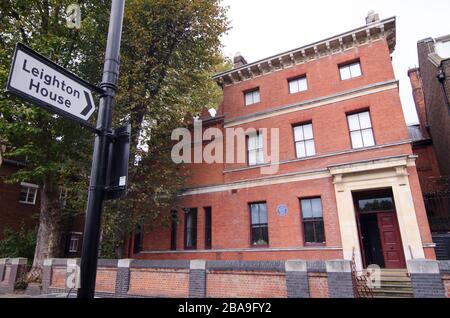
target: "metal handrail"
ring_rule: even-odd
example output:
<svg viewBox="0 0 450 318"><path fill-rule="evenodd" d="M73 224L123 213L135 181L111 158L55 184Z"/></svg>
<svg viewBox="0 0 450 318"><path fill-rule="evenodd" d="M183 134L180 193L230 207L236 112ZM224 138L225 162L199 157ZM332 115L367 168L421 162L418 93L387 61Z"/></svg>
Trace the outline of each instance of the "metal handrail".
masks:
<svg viewBox="0 0 450 318"><path fill-rule="evenodd" d="M355 247L353 247L352 254L351 269L352 279L354 294L356 298L372 298L374 297L372 288L369 286L368 282L371 278L370 277L370 273L368 272L362 275L358 275L358 272L356 267L355 254Z"/></svg>

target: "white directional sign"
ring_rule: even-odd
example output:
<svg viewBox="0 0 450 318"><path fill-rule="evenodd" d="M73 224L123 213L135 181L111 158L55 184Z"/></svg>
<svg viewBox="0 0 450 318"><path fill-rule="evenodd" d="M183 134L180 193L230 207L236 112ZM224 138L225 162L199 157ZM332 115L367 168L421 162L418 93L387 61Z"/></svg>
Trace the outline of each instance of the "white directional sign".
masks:
<svg viewBox="0 0 450 318"><path fill-rule="evenodd" d="M86 122L95 110L95 106L92 94L92 91L102 92L102 90L90 84L27 47L19 43L16 47L7 85L7 90L14 94L19 96L34 103L47 108L53 112L82 122Z"/></svg>

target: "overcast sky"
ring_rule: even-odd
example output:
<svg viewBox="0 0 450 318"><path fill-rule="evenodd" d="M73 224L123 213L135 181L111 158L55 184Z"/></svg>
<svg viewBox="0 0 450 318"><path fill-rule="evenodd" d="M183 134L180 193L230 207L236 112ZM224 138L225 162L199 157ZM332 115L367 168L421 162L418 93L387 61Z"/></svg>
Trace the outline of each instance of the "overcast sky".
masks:
<svg viewBox="0 0 450 318"><path fill-rule="evenodd" d="M369 1L359 0L317 0L313 1L295 0L223 0L223 5L229 6L228 16L231 22L232 29L222 39L225 54L230 57L234 56L236 52L241 52L249 63L292 49L330 37L356 28L365 25L365 18L369 10L374 10L380 15L380 19L397 16L397 43L393 58L393 62L396 76L400 83L400 93L406 120L410 124L418 121L412 97L412 93L407 73L408 69L418 65L417 56L417 41L429 37L438 37L443 35L450 34L450 0L444 0L375 0Z"/></svg>

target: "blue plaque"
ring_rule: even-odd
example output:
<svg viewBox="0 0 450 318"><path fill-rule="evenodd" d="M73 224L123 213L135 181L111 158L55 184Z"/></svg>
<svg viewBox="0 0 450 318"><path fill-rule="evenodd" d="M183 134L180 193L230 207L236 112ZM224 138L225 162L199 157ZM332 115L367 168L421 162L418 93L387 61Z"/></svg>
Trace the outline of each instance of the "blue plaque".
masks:
<svg viewBox="0 0 450 318"><path fill-rule="evenodd" d="M280 204L277 209L277 214L280 216L286 216L288 212L288 209L286 205L284 204Z"/></svg>

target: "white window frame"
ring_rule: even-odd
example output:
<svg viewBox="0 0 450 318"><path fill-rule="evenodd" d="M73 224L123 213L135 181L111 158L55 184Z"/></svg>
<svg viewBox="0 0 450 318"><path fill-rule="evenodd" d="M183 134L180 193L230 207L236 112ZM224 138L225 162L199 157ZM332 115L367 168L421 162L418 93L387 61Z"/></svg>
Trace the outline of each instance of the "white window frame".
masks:
<svg viewBox="0 0 450 318"><path fill-rule="evenodd" d="M23 188L26 188L27 192L26 197L26 201L22 201L19 197L19 203L31 205L35 205L36 203L37 195L39 187L38 185L24 182L21 182L21 188L20 193L22 193ZM33 199L31 202L29 199L30 193L30 189L32 189L34 190L34 194Z"/></svg>
<svg viewBox="0 0 450 318"><path fill-rule="evenodd" d="M261 99L260 94L260 89L258 88L256 89L244 92L244 100L245 106L248 106L260 103Z"/></svg>
<svg viewBox="0 0 450 318"><path fill-rule="evenodd" d="M355 113L347 114L347 121L349 129L350 138L352 149L359 149L371 147L376 145L375 137L374 136L372 122L369 110ZM350 122L350 117L354 117L357 116L358 120L358 126L356 129L352 129ZM363 114L367 114L369 122L369 126L361 124L361 117ZM361 139L362 146L355 146L356 140L353 138L357 136ZM365 132L370 132L371 140L365 139Z"/></svg>
<svg viewBox="0 0 450 318"><path fill-rule="evenodd" d="M251 166L256 166L261 165L265 163L264 152L264 136L262 132L258 132L253 134L249 134L247 140L247 153L248 165ZM255 147L251 149L251 138L255 138ZM251 160L251 153L255 153L255 157L254 160Z"/></svg>
<svg viewBox="0 0 450 318"><path fill-rule="evenodd" d="M306 76L302 76L300 77L299 77L288 80L289 92L291 94L295 94L301 92L307 91L308 89L307 77Z"/></svg>
<svg viewBox="0 0 450 318"><path fill-rule="evenodd" d="M296 156L299 159L303 158L312 157L316 155L316 151L314 138L314 134L312 122L308 123L306 123L293 126L294 138L294 144L295 148ZM305 127L307 126L311 126L311 130L312 134L311 138L306 138L305 133ZM306 148L306 143L312 141L313 148L313 152L309 153L307 146ZM299 154L297 146L299 145L303 146L304 151L305 155L303 156ZM301 128L301 137L297 139L296 129L297 130Z"/></svg>
<svg viewBox="0 0 450 318"><path fill-rule="evenodd" d="M362 70L360 61L359 60L357 61L339 66L339 71L341 80L346 80L362 76ZM358 68L357 69L354 67L358 66ZM346 73L347 71L348 75L347 77Z"/></svg>
<svg viewBox="0 0 450 318"><path fill-rule="evenodd" d="M82 233L80 232L71 232L70 240L69 245L69 253L77 253L78 251L80 239L82 235ZM72 242L76 242L76 247L77 248L73 249L72 244Z"/></svg>

